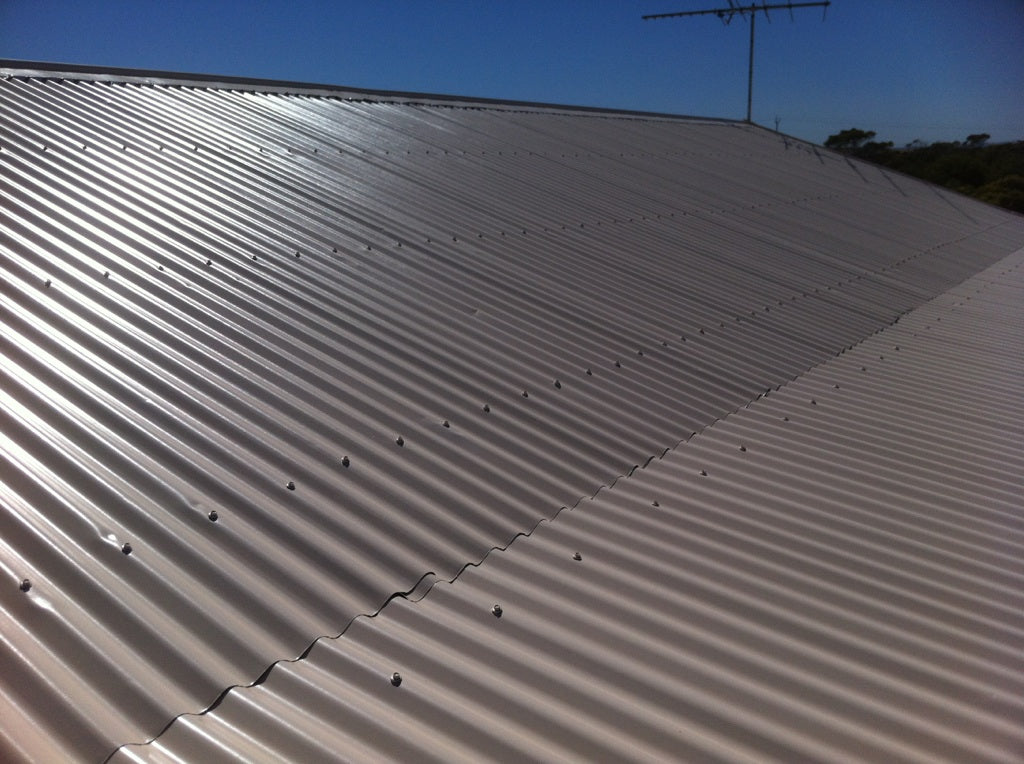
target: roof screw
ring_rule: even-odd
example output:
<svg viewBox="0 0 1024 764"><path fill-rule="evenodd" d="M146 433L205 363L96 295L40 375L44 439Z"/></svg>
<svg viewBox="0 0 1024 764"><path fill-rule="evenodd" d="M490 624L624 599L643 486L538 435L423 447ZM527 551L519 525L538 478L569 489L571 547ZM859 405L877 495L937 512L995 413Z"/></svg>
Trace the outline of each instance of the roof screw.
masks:
<svg viewBox="0 0 1024 764"><path fill-rule="evenodd" d="M585 373L589 376L592 376L593 374L592 370L589 368L587 368Z"/></svg>
<svg viewBox="0 0 1024 764"><path fill-rule="evenodd" d="M294 491L295 489L295 484L293 481L289 481L286 485L286 489Z"/></svg>
<svg viewBox="0 0 1024 764"><path fill-rule="evenodd" d="M395 443L399 446L404 446L405 442L403 437L400 434L396 439Z"/></svg>
<svg viewBox="0 0 1024 764"><path fill-rule="evenodd" d="M27 579L23 579L19 586L20 591L24 592L28 592L31 588L31 582Z"/></svg>
<svg viewBox="0 0 1024 764"><path fill-rule="evenodd" d="M402 682L402 678L399 672L394 672L390 678L391 684L396 687L400 686Z"/></svg>
<svg viewBox="0 0 1024 764"><path fill-rule="evenodd" d="M446 428L450 428L450 424L449 420L445 419L442 423L442 426Z"/></svg>
<svg viewBox="0 0 1024 764"><path fill-rule="evenodd" d="M212 261L211 259L207 259L205 264L207 265L205 266L210 266L212 265Z"/></svg>
<svg viewBox="0 0 1024 764"><path fill-rule="evenodd" d="M815 399L811 399L810 402L811 405L817 405Z"/></svg>
<svg viewBox="0 0 1024 764"><path fill-rule="evenodd" d="M342 466L348 468L350 465L350 458L346 455L341 459Z"/></svg>
<svg viewBox="0 0 1024 764"><path fill-rule="evenodd" d="M45 282L45 287L50 287L52 282L50 281L52 280L48 279Z"/></svg>
<svg viewBox="0 0 1024 764"><path fill-rule="evenodd" d="M296 258L300 258L301 256L301 252L298 250L295 251L295 256Z"/></svg>
<svg viewBox="0 0 1024 764"><path fill-rule="evenodd" d="M252 259L253 261L257 261L258 259L257 255L253 254L255 255L252 255Z"/></svg>
<svg viewBox="0 0 1024 764"><path fill-rule="evenodd" d="M491 410L489 405L488 404L484 404L483 407L483 411L488 414Z"/></svg>
<svg viewBox="0 0 1024 764"><path fill-rule="evenodd" d="M790 421L789 417L788 416L784 416L783 419L783 421Z"/></svg>
<svg viewBox="0 0 1024 764"><path fill-rule="evenodd" d="M644 354L643 350L638 350L637 353L638 356L644 356Z"/></svg>
<svg viewBox="0 0 1024 764"><path fill-rule="evenodd" d="M894 345L894 350L899 351L900 349L900 348L897 344L895 347Z"/></svg>
<svg viewBox="0 0 1024 764"><path fill-rule="evenodd" d="M699 334L704 335L705 333L703 328L702 328L699 330Z"/></svg>
<svg viewBox="0 0 1024 764"><path fill-rule="evenodd" d="M703 476L707 476L708 474L706 470L702 469L700 472L700 475Z"/></svg>
<svg viewBox="0 0 1024 764"><path fill-rule="evenodd" d="M208 515L208 519L212 522L217 522L219 516L216 510L212 510Z"/></svg>
<svg viewBox="0 0 1024 764"><path fill-rule="evenodd" d="M860 370L863 372L867 371L866 370L866 367L864 366L862 366Z"/></svg>
<svg viewBox="0 0 1024 764"><path fill-rule="evenodd" d="M496 617L500 618L503 612L502 608L499 604L495 604L491 609L492 614Z"/></svg>
<svg viewBox="0 0 1024 764"><path fill-rule="evenodd" d="M560 381L556 379L554 382L554 386L557 390L562 388Z"/></svg>
<svg viewBox="0 0 1024 764"><path fill-rule="evenodd" d="M833 389L840 389L840 385L838 384L833 384Z"/></svg>
<svg viewBox="0 0 1024 764"><path fill-rule="evenodd" d="M527 390L523 390L522 393L522 397L527 398L529 397L529 394Z"/></svg>
<svg viewBox="0 0 1024 764"><path fill-rule="evenodd" d="M662 343L661 343L663 347L668 347L668 342L666 341L662 341Z"/></svg>
<svg viewBox="0 0 1024 764"><path fill-rule="evenodd" d="M573 555L573 560L578 561L582 561L582 556L580 552L575 552Z"/></svg>
<svg viewBox="0 0 1024 764"><path fill-rule="evenodd" d="M617 368L621 368L621 364L617 359L615 362L615 367Z"/></svg>
<svg viewBox="0 0 1024 764"><path fill-rule="evenodd" d="M740 445L739 450L742 452L746 452L747 450L748 449L744 446L746 445Z"/></svg>
<svg viewBox="0 0 1024 764"><path fill-rule="evenodd" d="M653 502L652 500L652 506L655 507L660 507L660 504L658 500L654 500Z"/></svg>
<svg viewBox="0 0 1024 764"><path fill-rule="evenodd" d="M109 278L109 271L105 271L103 275L103 278Z"/></svg>
<svg viewBox="0 0 1024 764"><path fill-rule="evenodd" d="M124 543L121 548L122 553L127 556L133 552L132 547L130 543Z"/></svg>

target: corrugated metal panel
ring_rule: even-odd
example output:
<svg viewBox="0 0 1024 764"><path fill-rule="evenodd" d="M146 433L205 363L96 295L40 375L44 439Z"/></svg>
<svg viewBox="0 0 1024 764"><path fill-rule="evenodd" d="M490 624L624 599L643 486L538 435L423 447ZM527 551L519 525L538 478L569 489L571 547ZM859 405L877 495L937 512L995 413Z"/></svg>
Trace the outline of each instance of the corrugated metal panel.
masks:
<svg viewBox="0 0 1024 764"><path fill-rule="evenodd" d="M260 686L234 690L209 714L179 718L153 745L123 748L113 761L330 760L480 761L585 760L1016 762L1024 753L1024 413L1024 249L855 347L708 428L671 452L463 572L453 583L439 582L421 599L394 599L376 617L357 619L341 638L321 640L304 660L277 665Z"/></svg>
<svg viewBox="0 0 1024 764"><path fill-rule="evenodd" d="M150 740L178 714L205 709L234 684L250 684L278 660L293 657L431 575L445 578L762 394L860 340L1024 243L1021 218L832 156L750 126L530 108L344 99L311 94L18 76L0 81L1 416L4 608L0 737L6 757L101 759L120 744Z"/></svg>

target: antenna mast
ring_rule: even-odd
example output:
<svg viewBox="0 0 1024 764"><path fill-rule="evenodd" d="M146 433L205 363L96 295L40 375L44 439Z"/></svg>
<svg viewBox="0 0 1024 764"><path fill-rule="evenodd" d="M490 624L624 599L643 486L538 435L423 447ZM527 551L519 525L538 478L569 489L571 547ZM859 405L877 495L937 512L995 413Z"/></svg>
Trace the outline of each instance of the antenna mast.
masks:
<svg viewBox="0 0 1024 764"><path fill-rule="evenodd" d="M729 6L725 8L720 8L647 15L642 16L643 20L661 19L710 15L715 15L728 25L737 14L744 19L749 13L750 23L750 33L746 122L752 123L752 97L754 62L755 21L758 11L763 12L770 24L769 10L789 9L791 17L793 8L822 7L826 9L823 14L827 13L827 7L831 4L830 0L823 0L819 2L792 2L769 4L763 0L760 4L752 3L748 6L738 4L740 0L728 0Z"/></svg>

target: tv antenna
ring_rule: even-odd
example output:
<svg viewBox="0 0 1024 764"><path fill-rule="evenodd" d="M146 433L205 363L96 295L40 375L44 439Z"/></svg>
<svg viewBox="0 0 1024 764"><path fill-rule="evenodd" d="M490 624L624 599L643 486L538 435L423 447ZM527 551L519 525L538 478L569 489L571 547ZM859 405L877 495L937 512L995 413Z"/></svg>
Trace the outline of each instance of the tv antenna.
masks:
<svg viewBox="0 0 1024 764"><path fill-rule="evenodd" d="M742 5L740 0L728 0L728 7L646 15L642 16L642 20L649 20L711 15L715 15L727 26L737 15L744 19L749 16L750 26L747 105L746 122L751 123L752 95L754 63L755 22L758 12L763 12L770 24L769 10L789 10L792 20L792 12L794 8L823 7L823 21L831 0L823 0L819 2L790 2L769 4L764 0L759 4Z"/></svg>

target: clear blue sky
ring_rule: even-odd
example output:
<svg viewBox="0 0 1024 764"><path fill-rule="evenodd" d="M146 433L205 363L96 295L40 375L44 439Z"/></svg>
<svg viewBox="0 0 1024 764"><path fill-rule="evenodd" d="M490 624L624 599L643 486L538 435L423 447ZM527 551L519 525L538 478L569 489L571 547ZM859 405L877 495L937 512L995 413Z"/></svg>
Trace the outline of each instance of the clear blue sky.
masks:
<svg viewBox="0 0 1024 764"><path fill-rule="evenodd" d="M725 6L728 0L299 0L271 2L234 0L0 0L0 58L5 58L281 79L379 89L427 92L623 108L743 119L746 108L748 25L738 18L729 27L713 17L641 22L642 14ZM778 116L781 130L819 143L841 128L876 129L879 140L962 140L968 133L989 132L998 141L1024 139L1024 0L834 0L823 23L821 8L772 13L772 22L758 21L753 118L770 127Z"/></svg>

